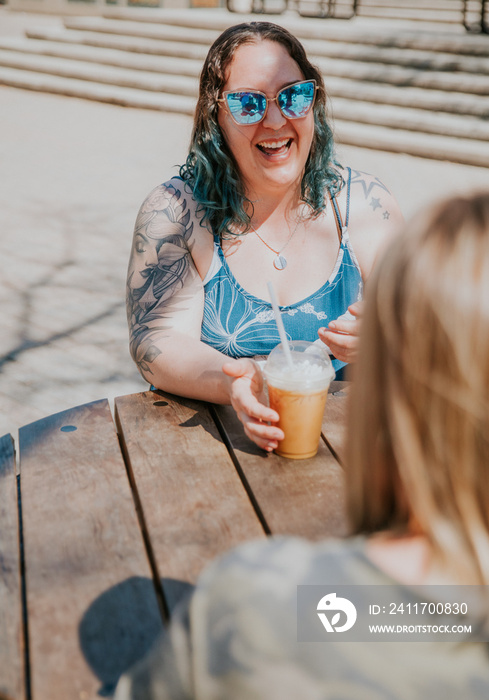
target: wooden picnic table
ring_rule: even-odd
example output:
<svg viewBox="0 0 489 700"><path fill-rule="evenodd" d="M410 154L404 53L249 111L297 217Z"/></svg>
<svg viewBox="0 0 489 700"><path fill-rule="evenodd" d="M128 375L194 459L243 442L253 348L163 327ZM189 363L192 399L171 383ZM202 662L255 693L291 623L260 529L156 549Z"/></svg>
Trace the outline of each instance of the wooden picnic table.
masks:
<svg viewBox="0 0 489 700"><path fill-rule="evenodd" d="M0 698L12 700L87 700L110 696L121 673L141 657L158 635L177 601L189 591L207 562L241 542L274 534L293 534L314 540L345 533L342 456L348 384L336 381L331 386L323 424L323 436L317 456L308 460L288 460L259 450L246 436L232 409L152 391L115 398L114 420L106 398L58 413L21 428L17 448L10 434L0 438Z"/></svg>

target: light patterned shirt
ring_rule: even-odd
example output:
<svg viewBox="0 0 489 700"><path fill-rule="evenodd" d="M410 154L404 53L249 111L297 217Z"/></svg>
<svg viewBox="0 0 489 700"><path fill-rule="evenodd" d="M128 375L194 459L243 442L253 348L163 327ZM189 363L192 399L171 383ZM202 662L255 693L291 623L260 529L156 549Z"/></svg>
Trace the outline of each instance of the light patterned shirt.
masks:
<svg viewBox="0 0 489 700"><path fill-rule="evenodd" d="M297 585L387 585L395 587L398 599L412 600L409 588L395 582L377 568L365 555L365 542L363 538L314 544L296 538L270 538L241 546L213 564L204 572L191 598L176 610L169 629L144 660L119 682L115 700L465 700L487 700L489 696L489 646L481 641L453 642L297 642Z"/></svg>

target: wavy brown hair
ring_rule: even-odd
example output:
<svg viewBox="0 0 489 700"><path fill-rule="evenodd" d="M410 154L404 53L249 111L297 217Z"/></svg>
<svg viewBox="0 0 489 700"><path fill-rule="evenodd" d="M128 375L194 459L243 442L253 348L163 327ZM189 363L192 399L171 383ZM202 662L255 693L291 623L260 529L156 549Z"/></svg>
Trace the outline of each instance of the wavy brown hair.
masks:
<svg viewBox="0 0 489 700"><path fill-rule="evenodd" d="M368 282L358 362L354 369L348 447L348 507L353 533L396 532L410 534L414 528L427 538L435 553L446 562L453 561L489 584L489 192L451 198L414 219L390 247Z"/></svg>

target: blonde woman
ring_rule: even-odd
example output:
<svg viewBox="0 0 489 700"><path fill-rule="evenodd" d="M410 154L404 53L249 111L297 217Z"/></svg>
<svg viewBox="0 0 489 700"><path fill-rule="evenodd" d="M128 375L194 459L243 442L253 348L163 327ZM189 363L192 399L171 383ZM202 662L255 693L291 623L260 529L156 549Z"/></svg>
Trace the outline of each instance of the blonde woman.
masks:
<svg viewBox="0 0 489 700"><path fill-rule="evenodd" d="M352 391L347 464L347 499L352 537L315 544L290 537L245 544L210 567L201 578L190 603L175 615L168 634L135 671L120 682L116 700L179 698L250 700L388 699L399 700L486 700L489 696L488 614L489 556L489 193L453 198L414 220L391 246L370 278ZM458 591L458 602L469 601L468 608L450 619L467 632L455 639L427 637L425 642L343 642L340 634L330 636L325 643L297 642L298 585L337 589L342 586L357 586L364 604L356 609L364 615L371 590L382 591L397 605L391 622L404 622L400 610L420 610L438 597L441 591ZM419 624L436 624L441 618L420 617ZM467 599L467 585L475 597Z"/></svg>

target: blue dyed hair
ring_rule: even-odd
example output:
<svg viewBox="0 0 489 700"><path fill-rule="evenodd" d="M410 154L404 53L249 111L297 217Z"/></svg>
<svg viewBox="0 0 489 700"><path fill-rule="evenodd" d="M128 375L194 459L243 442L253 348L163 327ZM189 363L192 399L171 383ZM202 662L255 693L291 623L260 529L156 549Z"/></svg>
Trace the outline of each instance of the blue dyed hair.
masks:
<svg viewBox="0 0 489 700"><path fill-rule="evenodd" d="M188 157L180 169L180 176L189 184L202 215L202 223L210 225L214 233L223 238L237 237L236 230L245 232L249 230L254 206L247 197L235 159L224 139L218 121L219 100L226 81L226 72L238 47L262 40L274 41L284 46L291 57L298 65L305 79L315 79L318 88L313 109L315 128L313 140L301 184L301 199L310 205L314 216L318 216L326 205L326 191L338 192L343 182L334 157L334 144L332 130L326 117L326 94L322 77L318 69L309 62L302 44L286 29L270 22L250 22L233 26L224 31L210 48L201 73L198 99Z"/></svg>

